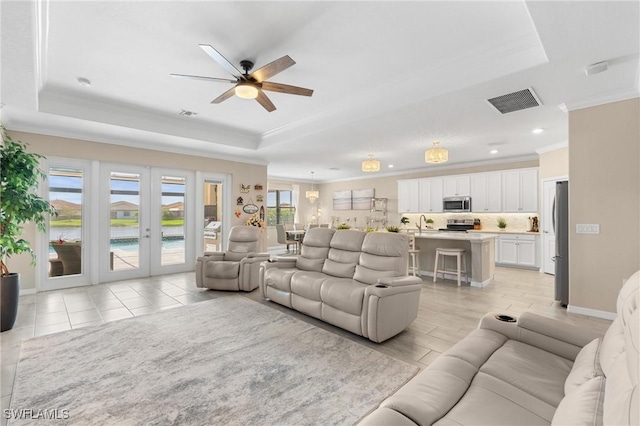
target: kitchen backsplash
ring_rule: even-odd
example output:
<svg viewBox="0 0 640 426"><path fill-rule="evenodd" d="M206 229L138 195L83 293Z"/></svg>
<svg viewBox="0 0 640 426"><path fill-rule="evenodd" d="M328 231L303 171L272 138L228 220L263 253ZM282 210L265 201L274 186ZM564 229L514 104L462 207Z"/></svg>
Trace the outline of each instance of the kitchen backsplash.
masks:
<svg viewBox="0 0 640 426"><path fill-rule="evenodd" d="M433 229L446 228L447 224L447 219L480 219L481 223L481 229L485 231L498 232L499 230L497 223L498 218L504 218L507 224L506 231L527 231L530 229L529 218L536 216L539 218L539 214L527 213L469 213L438 213L434 214L425 214L425 217L435 220L431 226ZM407 213L403 215L411 221L404 227L409 228L416 228L416 224L419 223L420 214L411 214ZM423 230L424 228L424 219L423 221Z"/></svg>

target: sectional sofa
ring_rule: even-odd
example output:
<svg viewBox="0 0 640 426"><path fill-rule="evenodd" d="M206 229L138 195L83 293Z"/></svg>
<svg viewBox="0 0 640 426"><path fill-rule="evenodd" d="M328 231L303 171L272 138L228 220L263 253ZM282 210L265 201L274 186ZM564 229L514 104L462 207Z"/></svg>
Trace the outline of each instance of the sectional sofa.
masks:
<svg viewBox="0 0 640 426"><path fill-rule="evenodd" d="M381 404L379 408L362 421L361 425L396 425L400 426L425 425L453 426L468 425L609 425L640 425L639 389L640 317L638 309L640 270L626 282L619 294L617 304L617 316L603 337L587 329L575 327L533 314L524 313L515 321L490 314L484 317L476 330L439 357L426 369Z"/></svg>
<svg viewBox="0 0 640 426"><path fill-rule="evenodd" d="M404 234L376 232L370 233L354 230L338 230L323 228L312 228L305 235L299 256L295 258L280 258L267 262L262 262L259 275L259 288L263 297L377 342L381 342L403 331L417 317L421 287L421 278L407 276L407 264L409 241L408 236Z"/></svg>

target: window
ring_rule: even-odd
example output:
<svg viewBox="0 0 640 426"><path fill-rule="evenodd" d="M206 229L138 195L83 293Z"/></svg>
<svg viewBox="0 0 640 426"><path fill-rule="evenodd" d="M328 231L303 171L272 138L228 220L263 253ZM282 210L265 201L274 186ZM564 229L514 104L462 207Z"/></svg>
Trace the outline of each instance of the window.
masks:
<svg viewBox="0 0 640 426"><path fill-rule="evenodd" d="M277 224L294 224L295 208L292 201L293 199L293 192L290 190L269 190L267 197L267 226L273 226Z"/></svg>

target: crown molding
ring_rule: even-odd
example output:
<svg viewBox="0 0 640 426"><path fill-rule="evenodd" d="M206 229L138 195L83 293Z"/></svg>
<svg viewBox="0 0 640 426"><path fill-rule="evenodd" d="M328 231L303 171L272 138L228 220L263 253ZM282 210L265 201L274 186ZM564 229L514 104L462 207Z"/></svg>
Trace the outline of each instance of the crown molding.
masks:
<svg viewBox="0 0 640 426"><path fill-rule="evenodd" d="M570 102L563 104L567 111L572 111L592 107L610 103L632 99L640 96L640 92L636 86L635 88L631 89L613 92L603 95L590 98L576 102Z"/></svg>
<svg viewBox="0 0 640 426"><path fill-rule="evenodd" d="M542 154L554 151L560 149L567 148L568 146L568 141L564 141L562 142L550 145L537 149L536 152L538 154Z"/></svg>

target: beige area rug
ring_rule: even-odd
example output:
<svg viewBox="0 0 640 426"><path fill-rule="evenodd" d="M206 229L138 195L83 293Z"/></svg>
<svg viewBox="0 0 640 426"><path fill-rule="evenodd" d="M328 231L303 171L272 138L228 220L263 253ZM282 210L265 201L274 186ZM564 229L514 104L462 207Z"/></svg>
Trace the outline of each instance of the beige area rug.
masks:
<svg viewBox="0 0 640 426"><path fill-rule="evenodd" d="M56 416L55 424L99 425L349 425L357 422L416 373L417 368L241 296L230 296L153 314L31 339L22 344L10 409L22 419L13 419L10 424L47 424L36 417Z"/></svg>

